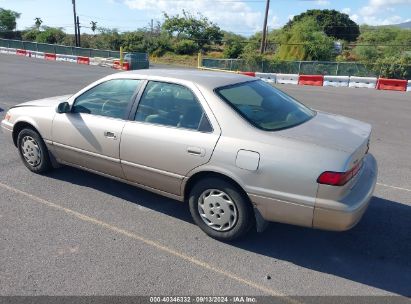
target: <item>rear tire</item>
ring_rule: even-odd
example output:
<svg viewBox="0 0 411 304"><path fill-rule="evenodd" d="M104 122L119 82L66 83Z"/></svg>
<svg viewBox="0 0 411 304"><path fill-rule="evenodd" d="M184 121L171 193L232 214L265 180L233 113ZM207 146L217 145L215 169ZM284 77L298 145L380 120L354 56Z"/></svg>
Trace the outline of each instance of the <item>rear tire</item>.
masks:
<svg viewBox="0 0 411 304"><path fill-rule="evenodd" d="M195 223L207 234L211 237L223 241L231 241L245 235L254 224L253 210L248 198L238 186L225 180L220 178L210 177L199 181L194 185L190 192L189 200L190 212Z"/></svg>
<svg viewBox="0 0 411 304"><path fill-rule="evenodd" d="M20 157L27 168L31 171L35 173L42 173L48 171L52 167L51 164L48 150L43 140L39 134L34 130L29 128L25 128L19 132L17 139L17 143Z"/></svg>

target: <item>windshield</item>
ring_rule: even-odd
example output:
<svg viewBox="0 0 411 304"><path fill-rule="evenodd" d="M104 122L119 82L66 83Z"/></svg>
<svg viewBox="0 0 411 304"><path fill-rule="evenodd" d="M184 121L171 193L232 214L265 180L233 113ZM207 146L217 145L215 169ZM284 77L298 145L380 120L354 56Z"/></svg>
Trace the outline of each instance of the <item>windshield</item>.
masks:
<svg viewBox="0 0 411 304"><path fill-rule="evenodd" d="M217 94L252 124L257 127L264 130L272 131L290 128L303 123L312 118L316 113L283 92L260 80L255 81L246 82L219 88L215 90Z"/></svg>

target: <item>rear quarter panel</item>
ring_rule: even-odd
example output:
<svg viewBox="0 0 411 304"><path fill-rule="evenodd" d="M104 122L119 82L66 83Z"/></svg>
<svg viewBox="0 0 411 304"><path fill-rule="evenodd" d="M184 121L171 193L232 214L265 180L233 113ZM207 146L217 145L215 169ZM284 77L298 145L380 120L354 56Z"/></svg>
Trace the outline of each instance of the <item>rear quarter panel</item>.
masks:
<svg viewBox="0 0 411 304"><path fill-rule="evenodd" d="M318 188L317 179L320 174L327 170L338 170L344 166L347 156L345 152L337 151L331 151L325 148L297 142L279 137L271 136L268 138L262 134L255 134L255 139L251 140L241 139L234 137L222 136L219 141L209 164L215 167L224 168L224 171L229 171L239 182L247 193L286 201L310 206L314 206ZM237 152L242 149L258 152L260 155L260 161L257 171L252 171L239 168L236 164L236 160Z"/></svg>

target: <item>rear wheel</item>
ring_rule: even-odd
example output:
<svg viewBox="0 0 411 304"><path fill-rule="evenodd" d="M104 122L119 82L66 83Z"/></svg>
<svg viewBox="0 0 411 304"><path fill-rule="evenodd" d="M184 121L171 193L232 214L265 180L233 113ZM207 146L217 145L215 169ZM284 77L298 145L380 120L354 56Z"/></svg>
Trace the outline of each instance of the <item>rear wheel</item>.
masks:
<svg viewBox="0 0 411 304"><path fill-rule="evenodd" d="M247 198L237 186L223 179L217 178L206 178L196 183L190 193L189 202L191 214L195 222L205 233L214 238L224 241L228 241L233 240L242 236L248 232L254 222L252 207Z"/></svg>
<svg viewBox="0 0 411 304"><path fill-rule="evenodd" d="M45 172L51 168L51 164L47 148L44 142L39 134L34 130L29 128L25 128L19 132L17 140L19 153L22 160L26 167L33 172L37 173L41 173Z"/></svg>

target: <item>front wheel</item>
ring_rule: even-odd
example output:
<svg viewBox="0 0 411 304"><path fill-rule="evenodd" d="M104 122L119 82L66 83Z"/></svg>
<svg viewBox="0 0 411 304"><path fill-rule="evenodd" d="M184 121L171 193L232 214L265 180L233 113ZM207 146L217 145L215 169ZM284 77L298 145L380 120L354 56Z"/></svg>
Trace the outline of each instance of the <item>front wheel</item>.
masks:
<svg viewBox="0 0 411 304"><path fill-rule="evenodd" d="M19 153L22 160L26 167L33 172L37 173L41 173L45 172L51 168L51 164L47 148L44 142L41 137L37 132L32 129L26 128L19 132L17 140Z"/></svg>
<svg viewBox="0 0 411 304"><path fill-rule="evenodd" d="M223 179L217 178L206 178L197 182L191 190L189 199L190 211L194 221L205 233L214 238L224 241L230 241L240 237L248 232L254 222L252 207L248 199L237 186Z"/></svg>

